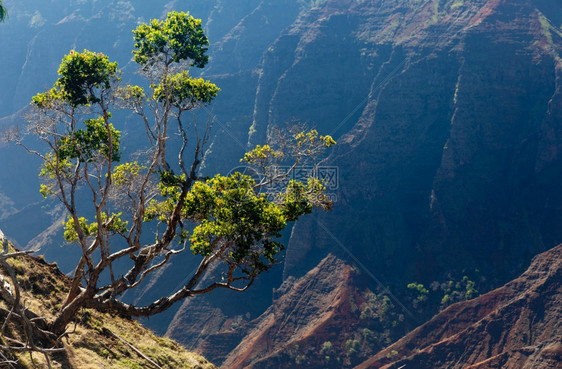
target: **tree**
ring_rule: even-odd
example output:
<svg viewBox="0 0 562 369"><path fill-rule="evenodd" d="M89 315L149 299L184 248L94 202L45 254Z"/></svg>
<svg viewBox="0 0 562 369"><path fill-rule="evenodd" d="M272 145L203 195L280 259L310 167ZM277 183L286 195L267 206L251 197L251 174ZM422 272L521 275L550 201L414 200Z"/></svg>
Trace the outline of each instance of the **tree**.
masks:
<svg viewBox="0 0 562 369"><path fill-rule="evenodd" d="M2 22L7 18L8 14L7 10L3 5L1 0L0 2L0 22Z"/></svg>
<svg viewBox="0 0 562 369"><path fill-rule="evenodd" d="M291 130L276 135L276 141L256 148L246 154L242 160L259 173L259 180L237 172L226 176L218 174L211 178L200 178L198 171L209 138L212 120L201 126L195 118L188 120L186 113L211 102L220 90L214 83L190 76L189 67L203 68L209 59L206 54L208 43L199 20L186 13L171 12L166 19L143 24L133 31L135 43L134 59L146 81L146 87L123 84L117 64L101 53L72 51L64 57L58 71L59 77L51 89L32 97L28 131L45 142L49 150L45 153L26 148L42 159L40 192L46 197L56 197L64 206L68 214L64 235L65 240L80 247L81 257L74 270L66 299L51 321L42 325L39 330L60 337L81 308L88 308L117 313L127 317L151 316L165 310L182 299L206 293L218 288L245 291L258 276L276 264L283 246L279 241L280 233L288 224L317 207L328 209L332 206L319 179L311 178L305 183L287 180L288 175L301 164L314 163L324 149L336 143L330 136L320 136L316 130L305 132ZM179 289L144 306L129 305L120 298L125 292L139 286L147 276L165 266L173 257L188 250L198 259L198 267L193 275L186 273L187 283ZM113 124L112 112L116 109L126 109L135 113L146 138L136 153L123 153L122 134ZM283 184L283 190L272 194L261 193L266 186ZM120 162L126 155L132 160Z"/></svg>

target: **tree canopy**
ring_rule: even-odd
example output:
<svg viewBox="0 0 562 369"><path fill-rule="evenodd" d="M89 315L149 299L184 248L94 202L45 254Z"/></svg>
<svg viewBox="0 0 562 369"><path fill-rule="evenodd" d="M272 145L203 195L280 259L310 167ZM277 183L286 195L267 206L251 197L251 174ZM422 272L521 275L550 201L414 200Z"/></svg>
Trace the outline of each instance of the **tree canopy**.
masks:
<svg viewBox="0 0 562 369"><path fill-rule="evenodd" d="M118 65L103 54L86 50L72 51L63 58L53 88L32 97L28 131L45 142L49 150L41 152L26 148L41 158L43 164L40 171L42 196L57 198L66 209L67 219L64 224L64 239L81 250L81 256L74 270L65 300L58 309L52 321L29 325L27 340L18 346L31 348L32 334L53 338L61 337L82 307L117 313L127 317L150 316L163 311L184 298L199 295L220 288L245 291L260 273L265 272L278 262L283 246L280 233L288 224L317 207L327 210L332 206L321 180L313 177L304 182L288 181L289 174L303 164L314 165L324 149L336 143L330 136L322 136L316 131L289 130L277 133L275 141L258 146L246 154L242 161L260 173L259 180L237 172L227 175L218 174L210 178L199 176L199 166L204 158L212 126L212 117L204 125L186 113L212 102L221 89L211 82L190 76L189 67L203 68L208 61L207 52L208 41L202 29L201 22L187 13L171 12L166 18L139 25L134 31L135 47L132 55L147 83L143 86L124 84ZM188 280L182 287L143 306L125 303L121 298L124 293L139 286L152 273L159 270L177 255L188 252L196 259L199 267L192 273L188 270L177 280ZM123 136L111 113L119 108L135 112L139 129L144 132L145 141L130 143L139 151L123 152ZM263 193L262 188L275 183L281 189L273 194Z"/></svg>
<svg viewBox="0 0 562 369"><path fill-rule="evenodd" d="M7 18L8 14L7 10L3 5L1 0L0 2L0 22L2 22Z"/></svg>

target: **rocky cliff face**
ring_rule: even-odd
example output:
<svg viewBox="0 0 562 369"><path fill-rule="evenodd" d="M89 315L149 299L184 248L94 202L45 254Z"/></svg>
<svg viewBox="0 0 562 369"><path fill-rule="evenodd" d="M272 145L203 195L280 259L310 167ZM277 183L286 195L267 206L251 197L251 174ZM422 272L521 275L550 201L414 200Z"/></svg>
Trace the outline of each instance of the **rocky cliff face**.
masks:
<svg viewBox="0 0 562 369"><path fill-rule="evenodd" d="M459 270L470 267L497 271L497 278L513 273L534 254L560 241L559 228L545 226L559 221L560 198L548 187L560 168L556 138L559 123L560 29L547 15L561 12L554 2L543 2L541 8L529 1L411 2L363 2L359 4L333 1L328 3L304 26L298 25L278 40L279 45L299 37L290 53L286 48L264 59L264 79L270 87L269 60L274 59L278 65L288 58L287 68L276 71L276 85L271 96L264 96L260 87L256 101L256 121L272 124L296 117L316 124L339 138L340 144L330 163L340 169L338 203L333 213L320 217L326 226L359 257L364 257L390 280L397 271L413 279L430 278L425 265L432 263L436 272L455 266ZM318 261L318 251L304 252L312 244L300 242L314 229L315 250L332 247L334 242L313 219L307 224L300 223L292 237L295 247L289 247L286 275L300 275ZM303 87L321 85L322 94ZM349 116L355 107L357 116Z"/></svg>
<svg viewBox="0 0 562 369"><path fill-rule="evenodd" d="M310 360L310 353L320 353L323 342L328 342L332 345L338 345L352 328L350 319L352 307L350 303L359 296L349 296L354 293L351 267L330 255L304 277L298 280L287 279L283 285L274 292L273 305L259 319L241 344L232 352L224 363L224 367L233 368L242 368L291 367ZM338 321L343 317L348 327L338 327Z"/></svg>
<svg viewBox="0 0 562 369"><path fill-rule="evenodd" d="M520 273L534 255L561 241L562 201L555 184L562 174L562 163L559 158L561 107L560 73L562 69L560 54L562 48L560 6L554 1L482 1L356 2L339 0L326 2L299 17L264 53L258 80L250 143L263 142L270 127L292 120L304 121L337 138L339 144L327 164L339 169L335 210L300 221L292 231L282 278L303 277L331 252L344 258L355 257L380 280L397 292L409 282L416 281L429 285L432 281L460 277L472 270L482 272L484 289L499 285ZM227 363L237 363L236 352L245 360L252 350L237 348ZM255 340L251 328L243 345ZM262 324L269 312L253 324ZM211 346L200 342L202 351ZM214 334L212 343L220 339Z"/></svg>
<svg viewBox="0 0 562 369"><path fill-rule="evenodd" d="M37 31L31 37L15 30L0 34L2 45L18 36L30 48L5 55L1 61L23 73L2 92L0 109L20 109L41 86L28 92L33 81L50 85L57 64L67 49L87 47L106 52L127 65L131 29L137 20L161 15L167 9L191 10L194 15L204 19L211 42L212 59L204 75L223 88L214 108L216 133L202 173L229 172L250 144L263 143L270 127L297 120L335 137L339 143L326 164L337 172L337 180L330 189L336 201L333 212L311 216L291 228L285 262L245 295L220 294L191 301L148 323L219 362L253 365L308 356L311 364L323 368L325 356L348 358L347 366L359 359L346 353L346 342L363 329L386 331L383 341L399 334L361 321L360 312L337 315L316 304L328 304L314 285L335 290L333 308L347 311L344 295L366 302L369 289L380 296L379 285L389 286L401 301L406 284L415 281L428 285L435 280L457 279L478 268L484 290L499 286L522 272L532 256L562 241L562 197L558 184L562 175L562 73L562 8L558 0L366 0L285 1L245 0L233 5L223 0L139 4L123 1L59 1L65 6L45 8L30 0L22 14L12 10L11 19L23 19ZM56 228L44 233L59 215L56 210L17 195L35 173L21 178L23 167L9 168L19 155L2 147L2 155L0 189L0 220L6 233L17 238L21 245L56 234ZM181 283L171 278L150 281L146 294ZM18 218L37 214L41 206L46 215L24 230ZM303 313L299 313L299 292L311 299ZM326 277L319 266L342 278L342 284ZM326 326L342 336L325 338ZM40 45L51 45L50 34L57 36L53 47L44 50ZM56 258L60 249L44 247ZM315 349L315 353L301 351L305 344ZM269 341L262 357L257 354L264 343ZM104 27L109 16L120 20ZM349 265L362 273L353 277ZM169 270L183 268L181 260ZM370 342L372 351L383 344ZM330 341L333 351L321 346ZM314 321L314 313L327 319ZM356 331L346 334L342 325ZM259 326L267 333L256 333Z"/></svg>
<svg viewBox="0 0 562 369"><path fill-rule="evenodd" d="M562 325L560 321L562 292L562 244L534 258L530 266L521 276L501 287L472 300L456 304L451 306L406 336L357 367L355 369L413 367L421 369L428 368L469 368L473 369L498 368L557 368L562 361Z"/></svg>
<svg viewBox="0 0 562 369"><path fill-rule="evenodd" d="M361 362L361 358L368 357L370 352L376 352L404 334L403 314L397 313L390 297L383 294L373 294L364 283L365 275L346 262L331 254L299 280L292 277L287 278L279 288L274 291L272 306L258 318L235 331L247 332L239 345L229 353L223 364L224 368L293 368L297 367L326 368L345 368ZM211 351L210 347L202 346L203 351Z"/></svg>

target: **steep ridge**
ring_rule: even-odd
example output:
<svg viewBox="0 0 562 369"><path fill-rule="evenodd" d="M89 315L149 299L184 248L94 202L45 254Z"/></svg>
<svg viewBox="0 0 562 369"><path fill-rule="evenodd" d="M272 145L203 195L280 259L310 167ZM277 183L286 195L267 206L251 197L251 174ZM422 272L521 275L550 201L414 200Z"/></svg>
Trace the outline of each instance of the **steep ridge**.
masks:
<svg viewBox="0 0 562 369"><path fill-rule="evenodd" d="M418 7L396 2L365 2L351 5L343 12L343 1L328 2L314 29L300 35L308 41L289 68L280 76L274 94L261 105L256 105L256 117L264 114L270 124L287 121L293 116L336 134L340 143L329 164L338 168L340 182L335 211L320 218L328 228L336 231L341 242L351 246L355 255L373 264L389 281L398 273L412 279L437 277L426 273L425 266L431 263L437 273L449 269L478 268L495 274L488 277L501 279L518 272L533 255L561 240L560 228L546 225L558 222L560 215L560 198L550 185L562 167L556 155L560 92L559 85L561 40L556 35L558 28L545 32L544 16L531 1L466 1L462 7L446 1L430 16L428 2L420 2ZM285 275L302 275L322 258L319 248L331 249L334 242L310 221L296 226L288 252ZM340 66L339 76L321 65L315 56L324 44L334 45L333 54L346 51L337 47L336 37L347 40L346 45L363 41L366 55L354 61L352 54ZM328 79L334 94L309 93L296 84L303 75L320 83ZM343 18L348 25L345 36L332 23ZM353 108L362 104L360 117L346 119ZM301 239L315 239L315 246L308 252ZM275 54L279 59L292 53L283 50ZM550 1L550 14L561 10ZM335 55L322 55L323 60L336 61ZM390 24L397 24L393 32L383 30ZM324 106L343 107L339 113ZM317 72L297 74L298 70L313 70ZM518 245L509 249L502 246L513 243ZM347 93L349 84L356 95Z"/></svg>
<svg viewBox="0 0 562 369"><path fill-rule="evenodd" d="M216 367L200 355L186 350L172 340L156 336L153 332L142 326L138 322L111 314L99 312L94 310L85 309L79 313L72 328L68 330L61 342L65 348L65 352L53 354L48 364L43 354L21 352L1 352L0 361L0 368L62 368L66 369L79 368L137 368L146 367L198 369L215 369ZM21 296L26 308L38 314L43 319L51 319L54 312L63 302L70 283L69 278L62 274L55 263L49 264L42 257L38 258L25 255L7 260L17 275ZM2 266L0 272L0 307L2 312L3 325L9 308L13 308L4 301L6 291L15 291L10 275ZM11 246L0 229L0 250ZM3 328L3 334L17 335L17 330L11 324ZM0 344L5 345L14 344L0 335ZM35 344L40 345L40 339L35 336ZM12 363L3 362L7 357Z"/></svg>
<svg viewBox="0 0 562 369"><path fill-rule="evenodd" d="M350 309L348 296L351 279L350 267L337 260L333 256L329 256L303 278L293 284L291 280L287 280L275 294L280 297L274 298L272 307L261 316L254 329L246 336L244 340L230 355L222 366L229 368L241 368L290 367L299 363L294 361L298 354L305 355L307 350L319 352L322 342L338 340L338 336L343 338L345 333L340 328L335 335L334 325L337 325L337 315L349 313ZM297 355L290 355L289 349L296 346ZM302 353L297 351L302 347ZM291 288L284 287L292 284Z"/></svg>
<svg viewBox="0 0 562 369"><path fill-rule="evenodd" d="M333 192L337 200L333 211L300 221L293 229L285 261L283 279L303 277L331 252L347 259L350 253L394 291L405 290L406 284L415 280L426 285L445 279L459 279L471 270L481 272L483 291L502 284L522 272L532 256L561 241L562 198L555 185L562 176L560 156L562 108L560 82L562 41L559 4L555 1L379 1L332 1L301 15L264 54L258 84L250 143L263 142L270 127L295 120L305 122L335 136L339 143L326 165L337 168L339 181ZM240 338L222 330L211 341L218 342L222 331L231 345ZM205 350L210 346L199 336L198 347ZM246 321L247 328L262 321L267 314L256 322ZM234 356L228 356L229 363L238 362Z"/></svg>
<svg viewBox="0 0 562 369"><path fill-rule="evenodd" d="M233 163L250 144L263 143L270 127L295 120L307 123L339 140L335 152L325 164L337 170L338 181L331 190L336 200L334 211L298 222L292 231L283 269L277 269L245 295L220 294L205 300L190 300L164 318L151 319L150 324L187 345L224 360L271 312L255 320L271 303L271 289L276 288L275 301L281 304L283 291L290 294L290 283L279 289L282 282L299 280L331 254L347 260L351 254L395 292L411 281L427 284L445 277L459 278L467 271L478 269L484 275L484 288L496 287L520 273L532 256L562 241L562 196L557 185L562 177L562 92L561 87L562 11L558 0L384 0L271 1L246 0L240 6L217 0L208 2L188 1L180 4L197 16L207 19L212 44L216 44L206 77L214 81L223 89L214 111L218 129L202 174L231 171ZM55 65L73 42L75 47L98 49L113 55L118 46L130 41L130 23L158 15L181 2L134 4L134 10L124 11L122 20L104 28L104 17L122 2L110 1L104 11L86 2L60 1L66 14L63 22L41 7L40 12L47 21L43 27L56 28L57 42L39 54L30 53L18 89L17 98L26 103L31 81L49 85L54 77L41 73L43 66ZM44 205L14 198L20 184L10 170L17 153L2 151L1 177L0 200L7 207L5 232L25 234L22 245L53 224L33 222L39 228L32 236L18 228L18 217L34 213ZM19 50L9 54L9 66L24 62L26 53ZM36 34L35 47L52 44L45 31ZM178 280L149 281L153 289L179 284ZM349 292L355 288L352 284L368 284L363 276L350 279ZM68 10L77 3L84 5L81 17ZM116 58L127 64L129 46ZM83 25L89 8L98 15ZM300 14L304 2L319 5ZM267 355L284 355L277 345ZM294 343L306 330L295 329ZM25 20L31 22L33 12L26 9ZM15 38L18 32L10 31L6 38ZM119 41L108 47L107 38ZM306 326L306 318L294 324ZM245 346L244 353L257 352ZM76 42L76 34L87 36ZM183 268L181 260L173 267ZM98 27L108 32L95 33ZM232 355L229 362L239 362Z"/></svg>
<svg viewBox="0 0 562 369"><path fill-rule="evenodd" d="M560 319L562 312L562 244L535 257L529 267L521 276L501 287L472 300L455 304L446 309L432 319L357 367L355 369L380 368L420 368L447 369L464 368L478 369L499 368L507 369L524 368L558 368L562 360L562 323Z"/></svg>
<svg viewBox="0 0 562 369"><path fill-rule="evenodd" d="M397 317L383 311L389 303L388 297L381 295L377 296L369 292L362 286L360 273L347 263L331 253L301 279L289 278L274 292L273 304L262 316L251 322L243 341L229 354L223 364L223 368L293 368L297 367L318 368L345 368L357 360L355 351L368 351L382 347L400 336L401 332L391 329L391 321ZM357 332L367 335L376 335L377 344L362 347L356 337ZM374 309L381 319L375 323L376 330L367 316ZM203 346L203 353L212 348Z"/></svg>

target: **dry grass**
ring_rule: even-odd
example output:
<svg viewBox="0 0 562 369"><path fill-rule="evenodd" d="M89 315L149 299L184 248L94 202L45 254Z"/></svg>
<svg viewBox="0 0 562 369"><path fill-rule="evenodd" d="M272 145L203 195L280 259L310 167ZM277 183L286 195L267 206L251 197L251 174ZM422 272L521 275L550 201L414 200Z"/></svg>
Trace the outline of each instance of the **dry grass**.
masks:
<svg viewBox="0 0 562 369"><path fill-rule="evenodd" d="M158 337L151 331L132 320L106 313L102 313L92 310L83 310L75 323L67 327L71 332L63 341L67 354L53 357L52 366L56 368L78 368L82 369L117 368L157 368L150 360L162 368L186 368L211 369L216 367L199 355L188 351L174 341L166 338ZM60 272L55 264L48 264L42 258L20 257L9 261L18 275L25 306L48 319L53 318L53 312L60 308L69 285L69 279ZM22 354L17 356L19 368L47 368L45 357L39 354ZM4 302L0 300L0 306L6 307ZM134 346L141 354L137 353L130 345Z"/></svg>

